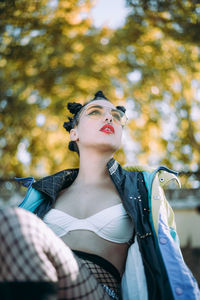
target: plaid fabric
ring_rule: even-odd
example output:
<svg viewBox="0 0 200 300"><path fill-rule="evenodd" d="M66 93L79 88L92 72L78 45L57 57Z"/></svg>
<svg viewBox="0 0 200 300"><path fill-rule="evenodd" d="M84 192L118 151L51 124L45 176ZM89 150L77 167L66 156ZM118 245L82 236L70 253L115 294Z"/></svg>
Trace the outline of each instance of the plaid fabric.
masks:
<svg viewBox="0 0 200 300"><path fill-rule="evenodd" d="M39 283L46 282L58 284L58 299L81 299L88 300L111 299L106 292L99 281L94 276L81 259L76 259L69 247L59 238L37 217L31 213L20 208L11 208L0 210L0 263L1 267L0 272L0 282L21 283L32 282ZM53 298L44 298L48 300Z"/></svg>

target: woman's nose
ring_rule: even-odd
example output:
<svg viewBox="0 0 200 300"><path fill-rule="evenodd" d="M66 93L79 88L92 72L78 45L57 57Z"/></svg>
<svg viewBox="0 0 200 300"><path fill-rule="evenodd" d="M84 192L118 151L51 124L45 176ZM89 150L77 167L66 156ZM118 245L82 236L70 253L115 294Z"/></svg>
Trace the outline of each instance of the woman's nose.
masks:
<svg viewBox="0 0 200 300"><path fill-rule="evenodd" d="M106 113L105 111L104 117L104 121L111 122L113 121L113 117L111 113L107 111Z"/></svg>

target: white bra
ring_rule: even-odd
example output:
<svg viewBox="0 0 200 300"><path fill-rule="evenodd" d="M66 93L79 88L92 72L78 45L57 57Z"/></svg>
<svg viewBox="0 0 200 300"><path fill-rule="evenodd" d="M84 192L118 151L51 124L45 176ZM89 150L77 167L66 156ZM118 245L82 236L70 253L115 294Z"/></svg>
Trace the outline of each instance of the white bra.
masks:
<svg viewBox="0 0 200 300"><path fill-rule="evenodd" d="M43 221L53 230L55 234L61 237L65 235L69 232L75 230L87 230L91 231L95 233L99 236L107 240L117 243L123 243L127 242L132 238L134 229L133 224L126 212L122 204L121 203L102 210L99 212L91 216L84 219L80 219L73 217L66 213L57 209L52 209L44 216Z"/></svg>

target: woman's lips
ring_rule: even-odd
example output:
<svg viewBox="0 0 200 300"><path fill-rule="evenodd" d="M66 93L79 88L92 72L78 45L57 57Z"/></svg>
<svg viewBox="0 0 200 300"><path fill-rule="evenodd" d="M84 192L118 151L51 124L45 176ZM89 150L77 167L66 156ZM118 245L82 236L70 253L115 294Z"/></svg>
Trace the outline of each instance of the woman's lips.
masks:
<svg viewBox="0 0 200 300"><path fill-rule="evenodd" d="M115 131L113 126L109 124L107 124L103 126L100 130L100 131L110 134L114 134Z"/></svg>

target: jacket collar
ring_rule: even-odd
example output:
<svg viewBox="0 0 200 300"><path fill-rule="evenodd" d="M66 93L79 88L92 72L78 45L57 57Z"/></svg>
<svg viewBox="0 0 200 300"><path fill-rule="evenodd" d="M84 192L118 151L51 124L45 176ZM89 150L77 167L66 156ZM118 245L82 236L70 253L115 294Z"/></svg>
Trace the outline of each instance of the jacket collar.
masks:
<svg viewBox="0 0 200 300"><path fill-rule="evenodd" d="M74 181L78 174L78 169L67 169L57 173L43 178L37 181L32 184L32 187L39 191L44 193L48 195L53 201L53 203L56 199L58 195L61 190L66 188L71 185L73 181Z"/></svg>
<svg viewBox="0 0 200 300"><path fill-rule="evenodd" d="M70 186L76 178L80 169L77 168L73 169L68 169L64 170L52 175L43 178L37 181L32 184L32 187L39 191L44 193L50 197L53 203L56 199L60 191ZM107 166L107 168L111 176L115 173L118 168L119 164L114 158L112 158L108 161Z"/></svg>
<svg viewBox="0 0 200 300"><path fill-rule="evenodd" d="M117 170L119 166L119 163L113 158L112 158L108 161L107 166L107 168L111 176L112 175L117 171Z"/></svg>

